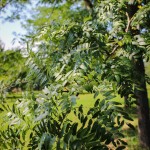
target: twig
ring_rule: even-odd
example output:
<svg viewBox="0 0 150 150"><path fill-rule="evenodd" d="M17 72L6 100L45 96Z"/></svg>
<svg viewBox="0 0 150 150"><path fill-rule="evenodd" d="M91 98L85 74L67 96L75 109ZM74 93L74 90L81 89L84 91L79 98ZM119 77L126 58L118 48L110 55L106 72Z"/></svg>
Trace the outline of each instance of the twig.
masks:
<svg viewBox="0 0 150 150"><path fill-rule="evenodd" d="M133 19L134 14L132 17L133 18L130 18L128 13L126 12L127 19L128 23L126 28L125 31L126 32L128 32L129 31L131 27L131 23Z"/></svg>
<svg viewBox="0 0 150 150"><path fill-rule="evenodd" d="M120 45L116 45L112 51L110 54L109 52L109 54L105 60L106 62L110 56L111 57L114 53L115 53L119 46Z"/></svg>
<svg viewBox="0 0 150 150"><path fill-rule="evenodd" d="M87 8L88 9L92 9L93 7L93 6L90 0L84 0L85 4Z"/></svg>
<svg viewBox="0 0 150 150"><path fill-rule="evenodd" d="M127 12L126 13L128 23L126 28L125 31L126 32L128 32L129 28L130 28L131 20Z"/></svg>
<svg viewBox="0 0 150 150"><path fill-rule="evenodd" d="M1 12L2 10L3 9L9 4L13 1L11 0L6 3L4 4L6 5L1 4L0 9Z"/></svg>

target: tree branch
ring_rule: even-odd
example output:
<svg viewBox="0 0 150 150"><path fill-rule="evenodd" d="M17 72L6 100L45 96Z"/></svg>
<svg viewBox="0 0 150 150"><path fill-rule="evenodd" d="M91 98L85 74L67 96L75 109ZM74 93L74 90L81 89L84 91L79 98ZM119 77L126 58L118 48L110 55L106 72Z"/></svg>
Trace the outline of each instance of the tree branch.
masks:
<svg viewBox="0 0 150 150"><path fill-rule="evenodd" d="M3 9L14 0L11 0L9 1L4 4L1 2L0 11L2 11L2 9Z"/></svg>
<svg viewBox="0 0 150 150"><path fill-rule="evenodd" d="M127 21L127 26L125 30L125 32L128 32L130 28L131 20L127 12L126 13L127 19L128 23Z"/></svg>
<svg viewBox="0 0 150 150"><path fill-rule="evenodd" d="M84 0L85 4L87 8L88 9L92 9L93 7L93 5L90 0Z"/></svg>
<svg viewBox="0 0 150 150"><path fill-rule="evenodd" d="M113 49L111 53L109 53L109 54L105 60L105 61L109 60L107 59L112 56L113 54L114 56L114 54L118 49L119 45L116 45Z"/></svg>

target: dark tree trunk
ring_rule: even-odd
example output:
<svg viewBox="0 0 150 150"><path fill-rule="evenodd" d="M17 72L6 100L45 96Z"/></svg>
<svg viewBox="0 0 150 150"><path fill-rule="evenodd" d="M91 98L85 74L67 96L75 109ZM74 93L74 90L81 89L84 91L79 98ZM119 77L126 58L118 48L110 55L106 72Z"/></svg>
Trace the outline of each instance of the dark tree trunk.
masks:
<svg viewBox="0 0 150 150"><path fill-rule="evenodd" d="M135 94L137 102L138 118L139 136L141 146L145 148L150 149L150 119L149 108L147 91L146 87L145 74L145 69L143 59L143 54L141 51L141 57L140 57L136 59L133 58L133 68L134 68L133 72L134 74L133 79L135 87ZM138 28L136 29L132 29L132 27L130 23L132 18L138 10L138 3L134 3L132 4L127 4L127 16L128 22L126 30L127 33L128 31L131 35L132 36L136 36L134 35L140 34L140 30ZM137 48L138 50L138 47Z"/></svg>
<svg viewBox="0 0 150 150"><path fill-rule="evenodd" d="M137 104L138 116L138 121L139 133L139 137L141 145L142 146L146 148L150 148L150 120L149 109L148 98L146 86L145 77L145 69L142 57L137 60L134 60L134 74L135 74L134 78L136 79L135 82L135 95L137 100L138 106Z"/></svg>

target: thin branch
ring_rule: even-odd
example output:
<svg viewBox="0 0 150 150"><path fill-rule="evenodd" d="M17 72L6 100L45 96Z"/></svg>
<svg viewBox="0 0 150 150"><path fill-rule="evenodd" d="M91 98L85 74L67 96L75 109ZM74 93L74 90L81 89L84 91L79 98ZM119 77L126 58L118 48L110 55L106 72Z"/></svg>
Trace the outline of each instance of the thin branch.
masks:
<svg viewBox="0 0 150 150"><path fill-rule="evenodd" d="M127 26L125 30L125 32L128 32L130 27L131 21L131 20L127 12L126 11L127 21L128 21Z"/></svg>
<svg viewBox="0 0 150 150"><path fill-rule="evenodd" d="M6 3L4 4L6 5L1 4L0 9L1 12L2 10L3 9L13 1L14 0L11 0Z"/></svg>
<svg viewBox="0 0 150 150"><path fill-rule="evenodd" d="M112 56L118 49L119 45L116 45L112 51L110 54L109 52L109 54L105 60L105 61L109 60L107 59Z"/></svg>
<svg viewBox="0 0 150 150"><path fill-rule="evenodd" d="M130 18L128 13L126 12L127 19L128 23L126 28L125 31L128 32L129 31L131 27L131 23L133 19L133 15L132 18Z"/></svg>
<svg viewBox="0 0 150 150"><path fill-rule="evenodd" d="M93 7L93 6L90 0L84 0L85 4L87 8L88 9L92 9Z"/></svg>

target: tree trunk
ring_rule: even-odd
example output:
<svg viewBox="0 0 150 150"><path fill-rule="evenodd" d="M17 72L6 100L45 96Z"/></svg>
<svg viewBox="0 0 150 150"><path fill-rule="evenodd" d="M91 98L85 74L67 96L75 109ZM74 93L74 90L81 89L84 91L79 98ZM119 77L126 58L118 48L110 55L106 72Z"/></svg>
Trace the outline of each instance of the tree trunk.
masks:
<svg viewBox="0 0 150 150"><path fill-rule="evenodd" d="M141 58L134 60L134 78L136 79L135 82L135 94L137 101L138 105L137 106L138 114L138 118L139 136L141 146L146 148L150 148L150 120L149 109L148 98L146 86L145 77L145 69L142 57Z"/></svg>
<svg viewBox="0 0 150 150"><path fill-rule="evenodd" d="M141 55L139 58L135 59L133 57L133 66L134 70L133 71L134 75L133 77L135 88L135 94L138 105L137 104L138 116L139 137L141 146L145 148L150 149L150 119L149 108L147 91L146 87L145 74L145 69L143 59L143 54L141 51ZM138 28L136 29L132 29L131 22L132 18L138 10L138 3L134 3L130 4L127 4L127 18L128 22L126 30L126 32L129 32L133 37L138 34L140 34L140 32Z"/></svg>

